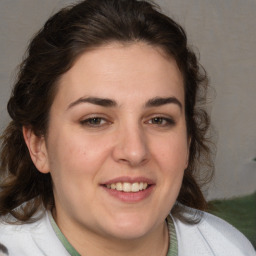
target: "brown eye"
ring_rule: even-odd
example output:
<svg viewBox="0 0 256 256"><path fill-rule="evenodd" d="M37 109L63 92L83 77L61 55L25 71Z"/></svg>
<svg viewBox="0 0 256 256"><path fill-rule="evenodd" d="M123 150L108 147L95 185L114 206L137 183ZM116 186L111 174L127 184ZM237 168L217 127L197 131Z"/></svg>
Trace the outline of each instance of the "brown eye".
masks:
<svg viewBox="0 0 256 256"><path fill-rule="evenodd" d="M164 120L164 119L160 117L156 117L151 120L152 124L162 124Z"/></svg>
<svg viewBox="0 0 256 256"><path fill-rule="evenodd" d="M102 118L90 118L92 119L88 119L88 123L92 125L100 125L102 121Z"/></svg>
<svg viewBox="0 0 256 256"><path fill-rule="evenodd" d="M92 117L94 118L90 118L83 120L80 122L82 125L94 127L94 126L96 127L101 126L105 124L106 124L106 120L100 117Z"/></svg>
<svg viewBox="0 0 256 256"><path fill-rule="evenodd" d="M149 123L153 125L164 126L168 126L173 125L175 124L174 120L170 119L172 118L159 117L155 117L151 119L150 118Z"/></svg>

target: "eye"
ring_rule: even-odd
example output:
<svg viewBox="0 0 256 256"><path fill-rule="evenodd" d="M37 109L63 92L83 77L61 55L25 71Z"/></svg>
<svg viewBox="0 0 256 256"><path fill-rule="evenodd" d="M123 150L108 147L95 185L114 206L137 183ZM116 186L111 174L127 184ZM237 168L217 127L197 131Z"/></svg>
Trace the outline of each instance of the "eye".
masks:
<svg viewBox="0 0 256 256"><path fill-rule="evenodd" d="M81 124L85 126L94 127L100 127L105 125L106 123L107 125L107 120L103 119L105 118L97 117L94 117L90 118L80 121Z"/></svg>
<svg viewBox="0 0 256 256"><path fill-rule="evenodd" d="M160 126L170 126L175 124L174 120L170 118L162 117L155 117L151 118L148 122L150 124Z"/></svg>

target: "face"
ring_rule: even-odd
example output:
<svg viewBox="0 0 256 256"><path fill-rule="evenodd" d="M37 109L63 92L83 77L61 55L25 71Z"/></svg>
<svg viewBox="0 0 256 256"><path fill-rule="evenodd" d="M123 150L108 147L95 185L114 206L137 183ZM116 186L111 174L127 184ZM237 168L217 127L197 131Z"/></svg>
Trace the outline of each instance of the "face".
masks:
<svg viewBox="0 0 256 256"><path fill-rule="evenodd" d="M58 91L51 108L48 133L45 139L41 140L39 149L43 155L35 163L40 171L45 173L50 172L53 180L53 187L56 206L56 216L57 222L63 229L78 230L115 238L138 238L152 232L161 226L174 204L180 189L184 170L187 166L188 154L188 142L184 110L184 93L182 76L175 61L171 58L167 58L160 49L141 43L126 45L113 43L82 54L70 70L63 75L58 85Z"/></svg>

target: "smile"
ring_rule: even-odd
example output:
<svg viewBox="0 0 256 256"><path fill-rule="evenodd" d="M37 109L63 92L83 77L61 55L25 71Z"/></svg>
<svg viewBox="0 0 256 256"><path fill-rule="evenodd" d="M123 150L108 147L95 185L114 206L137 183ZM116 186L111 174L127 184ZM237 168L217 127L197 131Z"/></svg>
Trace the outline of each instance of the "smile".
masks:
<svg viewBox="0 0 256 256"><path fill-rule="evenodd" d="M125 192L129 193L130 192L138 192L147 189L148 185L149 187L148 183L142 182L136 182L132 183L126 182L118 182L116 183L108 184L105 186L109 189Z"/></svg>

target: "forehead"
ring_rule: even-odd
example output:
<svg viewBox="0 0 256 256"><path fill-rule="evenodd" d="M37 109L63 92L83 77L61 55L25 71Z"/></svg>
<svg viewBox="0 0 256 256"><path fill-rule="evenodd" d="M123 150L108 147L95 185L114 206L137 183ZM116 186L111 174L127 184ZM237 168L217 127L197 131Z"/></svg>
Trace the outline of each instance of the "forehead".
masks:
<svg viewBox="0 0 256 256"><path fill-rule="evenodd" d="M141 100L144 97L165 96L168 91L172 94L178 95L183 98L184 91L183 88L183 80L182 75L174 59L166 55L160 48L142 43L123 44L119 43L112 43L88 51L82 54L75 62L72 68L63 75L59 81L58 90L56 97L65 97L67 101L71 101L78 97L94 95L93 96L110 98L117 97L121 100L127 98L128 95L139 96Z"/></svg>

